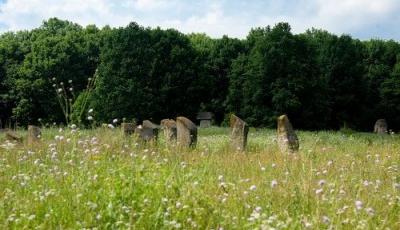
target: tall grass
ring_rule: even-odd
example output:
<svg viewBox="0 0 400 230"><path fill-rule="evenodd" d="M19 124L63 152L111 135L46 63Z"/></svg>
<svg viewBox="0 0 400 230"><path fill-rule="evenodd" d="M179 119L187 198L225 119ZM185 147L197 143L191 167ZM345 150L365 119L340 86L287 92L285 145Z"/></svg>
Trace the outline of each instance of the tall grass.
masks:
<svg viewBox="0 0 400 230"><path fill-rule="evenodd" d="M299 153L294 155L279 154L274 130L250 130L247 153L232 152L229 148L228 129L222 128L200 129L197 149L179 150L166 144L161 136L158 144L146 144L132 137L126 138L118 129L74 130L46 129L42 131L42 141L35 146L15 145L7 142L0 135L0 229L81 229L86 228L109 229L302 229L400 229L400 138L396 135L380 136L364 133L348 135L337 132L298 132L301 146Z"/></svg>

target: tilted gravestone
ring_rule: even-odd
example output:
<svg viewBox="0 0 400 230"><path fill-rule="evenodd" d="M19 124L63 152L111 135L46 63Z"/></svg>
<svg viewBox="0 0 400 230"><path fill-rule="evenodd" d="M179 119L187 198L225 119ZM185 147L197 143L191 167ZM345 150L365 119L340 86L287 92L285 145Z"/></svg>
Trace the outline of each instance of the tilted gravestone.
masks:
<svg viewBox="0 0 400 230"><path fill-rule="evenodd" d="M298 151L299 147L299 141L297 136L293 129L293 128L287 116L283 115L278 118L277 123L277 137L278 145L282 153L294 153Z"/></svg>
<svg viewBox="0 0 400 230"><path fill-rule="evenodd" d="M14 132L10 130L8 130L7 132L6 130L5 136L7 140L12 141L18 142L21 143L23 139L23 138L19 136Z"/></svg>
<svg viewBox="0 0 400 230"><path fill-rule="evenodd" d="M136 125L135 123L122 123L121 126L121 128L125 136L128 136L134 133Z"/></svg>
<svg viewBox="0 0 400 230"><path fill-rule="evenodd" d="M387 123L385 119L378 119L375 124L374 127L374 132L378 134L386 134L387 132Z"/></svg>
<svg viewBox="0 0 400 230"><path fill-rule="evenodd" d="M231 145L232 149L239 151L244 151L246 147L247 143L247 139L249 128L247 124L242 120L238 117L236 115L232 114L230 118L230 122L231 134L230 139L231 137Z"/></svg>
<svg viewBox="0 0 400 230"><path fill-rule="evenodd" d="M171 119L163 119L160 124L164 134L166 142L169 143L176 141L177 137L177 126L175 121Z"/></svg>
<svg viewBox="0 0 400 230"><path fill-rule="evenodd" d="M144 120L141 126L138 126L135 130L135 132L142 140L147 141L156 141L158 136L158 125L156 125L150 121L148 120Z"/></svg>
<svg viewBox="0 0 400 230"><path fill-rule="evenodd" d="M28 128L28 138L27 136L28 145L34 144L35 143L39 141L41 136L41 131L39 127L31 125L29 125Z"/></svg>
<svg viewBox="0 0 400 230"><path fill-rule="evenodd" d="M177 132L177 142L178 146L187 148L188 147L195 147L197 143L197 128L195 124L192 121L185 117L178 117L176 118Z"/></svg>

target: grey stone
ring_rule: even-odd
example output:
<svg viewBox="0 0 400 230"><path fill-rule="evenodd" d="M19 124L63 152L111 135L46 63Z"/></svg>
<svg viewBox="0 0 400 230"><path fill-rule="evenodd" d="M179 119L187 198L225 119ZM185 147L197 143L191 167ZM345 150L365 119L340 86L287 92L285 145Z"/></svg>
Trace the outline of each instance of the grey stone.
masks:
<svg viewBox="0 0 400 230"><path fill-rule="evenodd" d="M166 142L171 143L176 141L177 137L177 126L175 121L171 119L163 119L160 124L164 134Z"/></svg>
<svg viewBox="0 0 400 230"><path fill-rule="evenodd" d="M238 117L236 115L232 114L230 118L230 122L231 134L230 136L231 140L231 147L236 151L244 151L246 147L247 143L247 139L249 128L247 124L242 120Z"/></svg>
<svg viewBox="0 0 400 230"><path fill-rule="evenodd" d="M299 149L299 141L297 136L293 129L293 128L287 116L283 115L278 118L277 123L277 139L279 148L282 153L294 153L298 151Z"/></svg>
<svg viewBox="0 0 400 230"><path fill-rule="evenodd" d="M18 142L21 143L23 139L23 138L19 136L14 132L10 130L9 130L5 132L5 136L7 140L12 141Z"/></svg>
<svg viewBox="0 0 400 230"><path fill-rule="evenodd" d="M121 124L121 128L125 136L128 136L134 133L136 125L135 123L125 123L125 122Z"/></svg>
<svg viewBox="0 0 400 230"><path fill-rule="evenodd" d="M182 117L176 117L177 133L177 140L178 146L186 148L189 147L195 147L197 143L197 128L195 124L190 120L188 118L180 116Z"/></svg>
<svg viewBox="0 0 400 230"><path fill-rule="evenodd" d="M34 144L35 143L39 141L41 136L41 129L39 127L31 125L29 125L28 128L28 138L27 136L28 145Z"/></svg>
<svg viewBox="0 0 400 230"><path fill-rule="evenodd" d="M214 116L213 113L209 112L199 112L196 117L197 120L200 120L200 128L207 128L211 127L211 124Z"/></svg>
<svg viewBox="0 0 400 230"><path fill-rule="evenodd" d="M207 128L211 127L211 120L201 120L200 123L200 128Z"/></svg>
<svg viewBox="0 0 400 230"><path fill-rule="evenodd" d="M147 141L156 141L158 137L158 125L155 124L148 120L144 120L141 126L138 126L135 130L135 132L142 140Z"/></svg>
<svg viewBox="0 0 400 230"><path fill-rule="evenodd" d="M374 127L374 132L378 134L387 134L388 130L387 130L388 128L387 123L385 119L378 119L375 124Z"/></svg>

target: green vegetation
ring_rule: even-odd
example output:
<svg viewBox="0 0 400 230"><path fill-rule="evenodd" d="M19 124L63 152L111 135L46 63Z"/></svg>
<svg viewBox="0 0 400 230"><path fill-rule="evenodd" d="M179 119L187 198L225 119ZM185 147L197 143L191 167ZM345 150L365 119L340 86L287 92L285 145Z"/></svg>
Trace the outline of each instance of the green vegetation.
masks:
<svg viewBox="0 0 400 230"><path fill-rule="evenodd" d="M400 229L400 188L399 165L400 137L396 135L382 136L364 133L345 134L338 132L299 132L301 148L297 155L284 155L279 153L275 139L275 131L264 129L250 129L248 153L235 153L229 150L228 129L218 127L199 131L199 141L196 150L178 151L165 145L162 138L157 145L146 145L137 141L134 137L124 138L120 130L113 129L80 130L72 129L43 129L42 142L30 147L7 142L1 133L0 144L0 229L81 229L86 228L109 229L238 229L304 229Z"/></svg>
<svg viewBox="0 0 400 230"><path fill-rule="evenodd" d="M84 28L74 23L53 18L45 21L41 27L29 31L11 32L0 35L0 119L1 127L42 123L73 123L83 126L89 124L87 110L93 109L92 117L96 124L110 123L114 118L136 120L150 119L154 121L183 115L193 119L198 111L211 111L215 113L217 124L221 124L229 113L235 113L254 127L274 127L275 117L284 113L288 115L297 128L313 130L330 129L337 130L344 126L357 130L371 130L376 119L385 118L393 130L400 130L400 90L400 44L392 40L386 41L377 39L362 41L343 35L338 36L322 30L311 29L301 34L293 34L289 24L283 22L271 27L251 29L246 39L235 39L225 36L218 39L213 39L204 34L184 34L172 29L167 30L144 28L134 23L118 28L88 26ZM97 69L97 76L92 85L88 79L93 79ZM67 101L59 105L60 96Z"/></svg>

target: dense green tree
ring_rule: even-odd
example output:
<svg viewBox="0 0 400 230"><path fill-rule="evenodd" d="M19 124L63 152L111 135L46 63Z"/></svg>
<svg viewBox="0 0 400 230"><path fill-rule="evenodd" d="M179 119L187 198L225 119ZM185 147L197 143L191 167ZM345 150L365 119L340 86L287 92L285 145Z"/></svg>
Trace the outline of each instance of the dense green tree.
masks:
<svg viewBox="0 0 400 230"><path fill-rule="evenodd" d="M22 62L15 71L15 75L8 82L10 90L8 95L15 99L15 106L13 109L13 116L17 119L24 123L36 123L38 118L42 118L46 120L67 122L63 118L63 114L56 98L56 88L51 86L55 83L66 92L68 98L72 99L85 87L88 77L92 75L97 65L98 47L98 40L96 34L99 31L94 27L90 27L86 30L76 24L56 19L51 19L43 23L40 28L34 30L29 34L30 50L25 54Z"/></svg>
<svg viewBox="0 0 400 230"><path fill-rule="evenodd" d="M98 79L97 79L95 95L92 105L95 110L97 120L108 121L114 118L121 118L152 119L157 121L163 118L184 115L191 117L198 111L201 96L198 85L202 82L197 76L196 54L187 37L175 30L147 29L141 27L134 23L124 28L116 29L106 35L101 50Z"/></svg>
<svg viewBox="0 0 400 230"><path fill-rule="evenodd" d="M323 100L319 83L318 72L314 58L314 51L312 46L302 37L294 35L290 32L290 26L286 23L281 23L270 29L269 27L252 31L248 38L251 48L246 66L243 66L243 57L232 66L231 73L231 91L228 98L229 108L234 108L239 109L230 111L241 114L250 124L258 126L271 126L275 124L276 115L287 113L299 127L308 128L316 128L320 126L324 119L318 116L322 109ZM236 104L242 98L240 109ZM242 93L237 92L241 85ZM311 120L306 118L314 118Z"/></svg>
<svg viewBox="0 0 400 230"><path fill-rule="evenodd" d="M229 78L228 74L232 63L238 56L239 54L244 52L244 43L240 40L231 38L224 36L220 39L212 39L202 34L192 34L190 36L192 44L197 50L203 66L202 74L207 79L202 83L204 92L204 101L202 101L203 108L200 109L214 112L217 123L219 123L223 120L226 109L225 101L228 93L229 83Z"/></svg>
<svg viewBox="0 0 400 230"><path fill-rule="evenodd" d="M10 122L20 124L37 123L39 117L46 122L68 122L72 119L82 124L89 124L87 118L89 109L95 109L92 115L97 122L110 122L113 118L148 119L158 120L183 115L193 119L197 112L206 110L214 112L218 124L232 112L237 114L253 126L275 126L277 115L288 114L296 128L313 129L337 129L346 125L359 130L370 130L377 118L386 118L391 128L396 130L400 129L399 109L400 97L400 44L392 40L378 40L360 41L347 35L338 36L322 30L312 29L297 35L292 33L289 24L283 22L271 27L252 29L246 38L241 40L225 36L215 39L203 34L185 35L175 30L168 30L145 28L133 23L123 28L112 28L107 26L99 30L94 24L84 28L71 22L53 18L46 21L37 29L0 35L0 112L1 127Z"/></svg>

